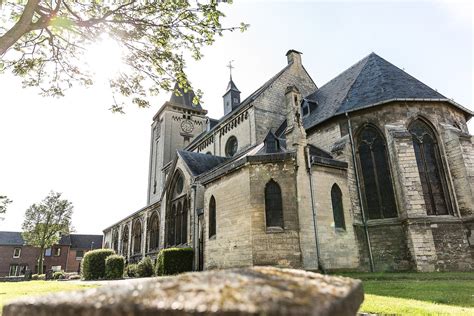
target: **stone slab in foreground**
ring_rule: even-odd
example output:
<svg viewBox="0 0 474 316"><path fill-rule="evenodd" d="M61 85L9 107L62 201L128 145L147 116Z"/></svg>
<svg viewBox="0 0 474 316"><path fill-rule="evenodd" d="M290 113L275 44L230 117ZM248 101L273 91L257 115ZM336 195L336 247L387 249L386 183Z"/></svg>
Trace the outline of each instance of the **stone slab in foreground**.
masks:
<svg viewBox="0 0 474 316"><path fill-rule="evenodd" d="M28 315L43 316L100 316L171 315L355 315L364 298L361 281L348 278L329 276L304 271L269 267L252 267L254 268L235 269L183 274L178 276L141 280L102 287L85 291L67 292L20 299L4 306L3 316L24 316Z"/></svg>

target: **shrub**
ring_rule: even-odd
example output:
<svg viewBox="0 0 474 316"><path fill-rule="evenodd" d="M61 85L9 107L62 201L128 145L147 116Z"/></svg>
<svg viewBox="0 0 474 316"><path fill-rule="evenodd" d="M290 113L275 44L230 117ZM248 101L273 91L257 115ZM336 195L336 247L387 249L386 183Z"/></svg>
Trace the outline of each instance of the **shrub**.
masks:
<svg viewBox="0 0 474 316"><path fill-rule="evenodd" d="M153 264L152 260L148 257L144 257L138 264L137 268L138 276L141 277L149 277L153 276L154 272Z"/></svg>
<svg viewBox="0 0 474 316"><path fill-rule="evenodd" d="M115 254L115 251L111 249L95 249L97 250L88 251L84 256L81 264L81 268L82 278L85 280L96 280L101 279L105 277L105 261L108 256Z"/></svg>
<svg viewBox="0 0 474 316"><path fill-rule="evenodd" d="M58 272L54 272L53 275L53 279L56 280L65 279L65 273L62 271L56 271Z"/></svg>
<svg viewBox="0 0 474 316"><path fill-rule="evenodd" d="M126 268L126 275L131 278L135 278L139 276L138 273L138 265L136 264L128 264Z"/></svg>
<svg viewBox="0 0 474 316"><path fill-rule="evenodd" d="M117 255L111 255L106 258L105 263L105 278L108 279L119 279L123 277L124 272L125 260L123 256Z"/></svg>
<svg viewBox="0 0 474 316"><path fill-rule="evenodd" d="M192 271L192 265L194 253L192 248L168 248L160 251L157 262L156 269L156 275L171 275L189 271Z"/></svg>
<svg viewBox="0 0 474 316"><path fill-rule="evenodd" d="M31 276L31 280L38 280L38 274L34 274Z"/></svg>

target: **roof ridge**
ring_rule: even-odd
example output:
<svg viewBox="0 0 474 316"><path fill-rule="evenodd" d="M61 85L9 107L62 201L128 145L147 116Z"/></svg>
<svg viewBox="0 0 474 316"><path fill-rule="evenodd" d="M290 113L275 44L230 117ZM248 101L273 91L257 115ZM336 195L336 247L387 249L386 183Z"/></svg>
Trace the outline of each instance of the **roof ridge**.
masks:
<svg viewBox="0 0 474 316"><path fill-rule="evenodd" d="M371 56L377 56L376 54L372 52L361 60L352 66L348 69L347 70L351 69L351 68L356 66L358 64L363 62L362 66L361 66L359 71L358 71L356 77L355 75L347 90L346 91L344 98L341 103L340 107L336 110L336 114L337 113L339 109L343 107L344 104L348 98L349 92L353 90L352 89L359 76L363 70L366 66Z"/></svg>

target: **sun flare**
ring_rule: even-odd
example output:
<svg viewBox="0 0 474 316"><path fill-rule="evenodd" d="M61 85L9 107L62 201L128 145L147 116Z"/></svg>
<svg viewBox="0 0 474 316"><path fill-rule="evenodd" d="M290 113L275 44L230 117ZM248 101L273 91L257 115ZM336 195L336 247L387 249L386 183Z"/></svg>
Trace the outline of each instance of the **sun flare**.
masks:
<svg viewBox="0 0 474 316"><path fill-rule="evenodd" d="M123 51L119 44L113 39L108 36L104 35L97 41L89 46L85 55L86 61L91 70L95 73L98 78L105 79L109 79L118 73L123 65Z"/></svg>

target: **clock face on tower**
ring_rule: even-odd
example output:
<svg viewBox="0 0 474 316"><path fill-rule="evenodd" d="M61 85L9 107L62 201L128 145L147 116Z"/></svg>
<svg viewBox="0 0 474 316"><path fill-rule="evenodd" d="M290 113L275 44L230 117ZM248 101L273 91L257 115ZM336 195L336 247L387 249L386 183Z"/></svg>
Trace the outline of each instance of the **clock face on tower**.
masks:
<svg viewBox="0 0 474 316"><path fill-rule="evenodd" d="M187 120L182 121L181 126L182 131L186 133L191 133L193 131L194 127L192 121L187 119Z"/></svg>

